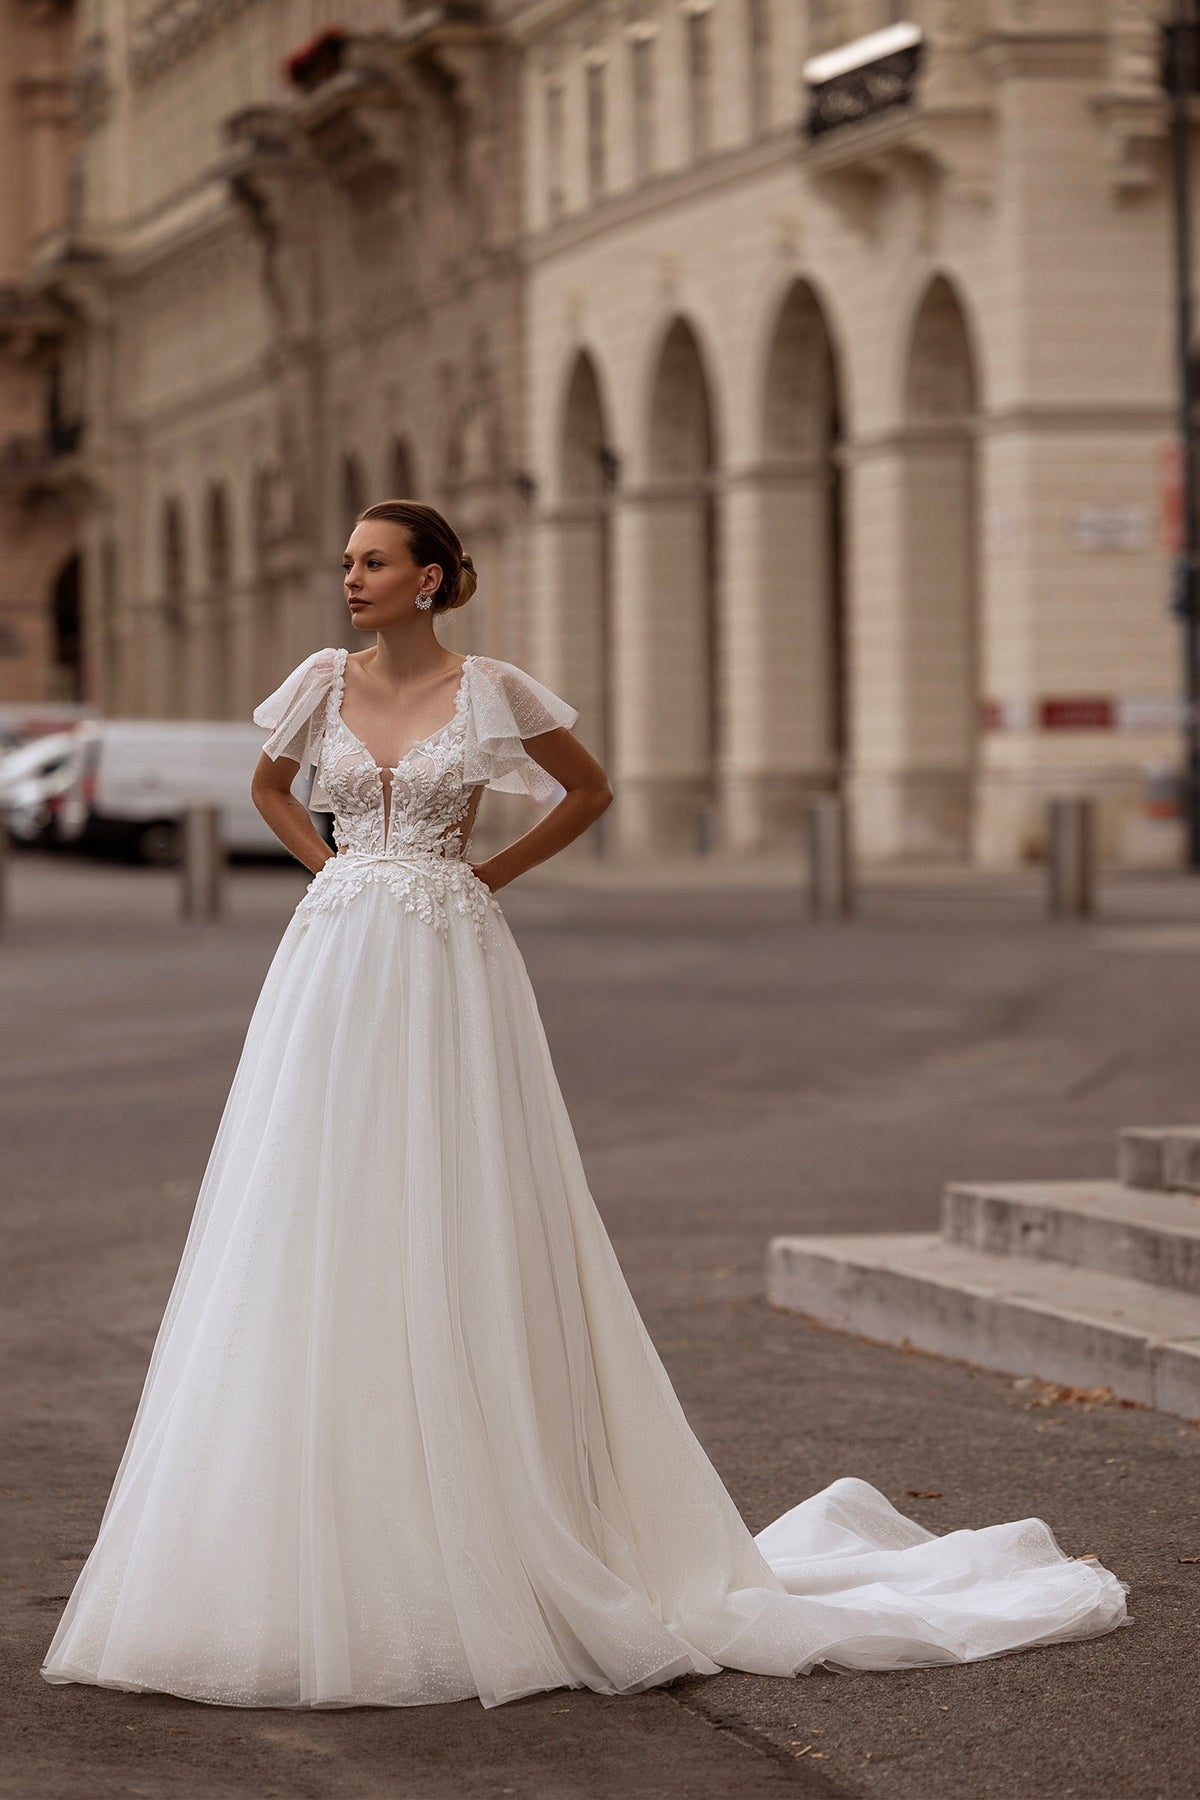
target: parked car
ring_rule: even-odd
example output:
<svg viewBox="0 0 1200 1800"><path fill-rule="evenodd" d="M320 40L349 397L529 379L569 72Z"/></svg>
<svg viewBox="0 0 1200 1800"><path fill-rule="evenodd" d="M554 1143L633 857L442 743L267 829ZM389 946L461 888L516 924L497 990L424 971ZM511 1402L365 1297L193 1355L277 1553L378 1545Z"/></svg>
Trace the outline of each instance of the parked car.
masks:
<svg viewBox="0 0 1200 1800"><path fill-rule="evenodd" d="M65 797L77 787L83 764L84 745L78 728L47 733L0 752L0 812L11 838L27 845L48 845L59 841L58 820Z"/></svg>
<svg viewBox="0 0 1200 1800"><path fill-rule="evenodd" d="M90 722L78 728L82 749L76 780L57 808L60 839L98 850L132 855L152 865L165 866L179 861L182 816L189 803L209 803L221 806L224 843L232 853L286 853L259 813L250 798L250 782L264 739L258 727L234 722L202 721L111 720Z"/></svg>

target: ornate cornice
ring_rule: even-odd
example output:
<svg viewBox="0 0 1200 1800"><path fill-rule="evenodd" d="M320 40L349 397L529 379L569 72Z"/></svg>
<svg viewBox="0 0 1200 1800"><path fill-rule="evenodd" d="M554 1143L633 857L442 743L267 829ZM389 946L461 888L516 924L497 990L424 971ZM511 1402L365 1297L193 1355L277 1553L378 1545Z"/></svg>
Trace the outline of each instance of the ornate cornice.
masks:
<svg viewBox="0 0 1200 1800"><path fill-rule="evenodd" d="M1106 34L1099 29L1060 30L1011 27L983 33L978 40L978 54L983 65L996 80L1023 78L1100 78L1104 72L1107 44Z"/></svg>

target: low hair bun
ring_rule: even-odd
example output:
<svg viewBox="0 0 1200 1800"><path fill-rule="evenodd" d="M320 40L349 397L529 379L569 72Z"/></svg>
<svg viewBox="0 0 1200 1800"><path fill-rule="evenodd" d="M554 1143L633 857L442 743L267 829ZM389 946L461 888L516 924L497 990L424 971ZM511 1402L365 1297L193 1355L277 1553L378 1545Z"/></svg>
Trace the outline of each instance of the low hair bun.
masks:
<svg viewBox="0 0 1200 1800"><path fill-rule="evenodd" d="M448 603L448 608L456 608L467 603L477 589L477 572L472 559L468 553L462 554L454 599Z"/></svg>
<svg viewBox="0 0 1200 1800"><path fill-rule="evenodd" d="M411 556L418 565L437 564L442 570L442 579L433 595L433 611L438 612L453 610L466 604L477 589L477 573L472 558L464 551L460 540L444 517L432 507L420 502L407 500L388 500L368 507L357 516L356 523L376 519L398 525L405 531Z"/></svg>

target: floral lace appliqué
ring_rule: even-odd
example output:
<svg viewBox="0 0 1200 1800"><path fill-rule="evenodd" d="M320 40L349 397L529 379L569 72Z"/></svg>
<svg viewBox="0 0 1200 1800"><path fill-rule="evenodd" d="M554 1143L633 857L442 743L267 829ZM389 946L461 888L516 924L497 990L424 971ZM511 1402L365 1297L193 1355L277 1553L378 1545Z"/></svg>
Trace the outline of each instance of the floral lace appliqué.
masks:
<svg viewBox="0 0 1200 1800"><path fill-rule="evenodd" d="M424 922L442 933L447 929L450 908L472 920L481 945L486 943L484 924L495 897L467 865L446 859L423 860L394 857L369 858L351 854L331 857L313 879L295 911L302 918L342 908L362 892L368 883L382 882L407 911L416 913Z"/></svg>

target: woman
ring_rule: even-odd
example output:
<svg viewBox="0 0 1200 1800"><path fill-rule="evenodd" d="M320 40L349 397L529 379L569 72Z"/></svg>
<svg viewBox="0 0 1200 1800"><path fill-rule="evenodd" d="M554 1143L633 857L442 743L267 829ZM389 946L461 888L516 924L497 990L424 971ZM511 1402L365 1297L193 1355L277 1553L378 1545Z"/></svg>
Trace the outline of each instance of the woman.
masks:
<svg viewBox="0 0 1200 1800"><path fill-rule="evenodd" d="M130 1435L98 1533L42 1665L47 1680L164 1691L212 1703L290 1707L412 1704L477 1696L486 1707L560 1685L623 1693L726 1666L776 1675L966 1661L1037 1643L1098 1634L1126 1620L1124 1585L1095 1562L1066 1558L1039 1519L933 1537L860 1479L837 1481L752 1538L687 1422L636 1310L589 1192L528 977L495 893L582 833L613 798L604 771L570 732L577 711L512 664L483 656L451 657L434 635L434 616L470 599L476 574L453 529L428 506L397 500L363 512L346 547L345 596L356 629L376 635L367 651L324 648L303 661L253 715L269 731L252 789L263 816L314 877L283 934L252 1016ZM485 787L549 798L565 794L525 835L479 865L466 858L475 811ZM309 779L311 807L334 812L336 852L323 842L291 789L299 770Z"/></svg>

